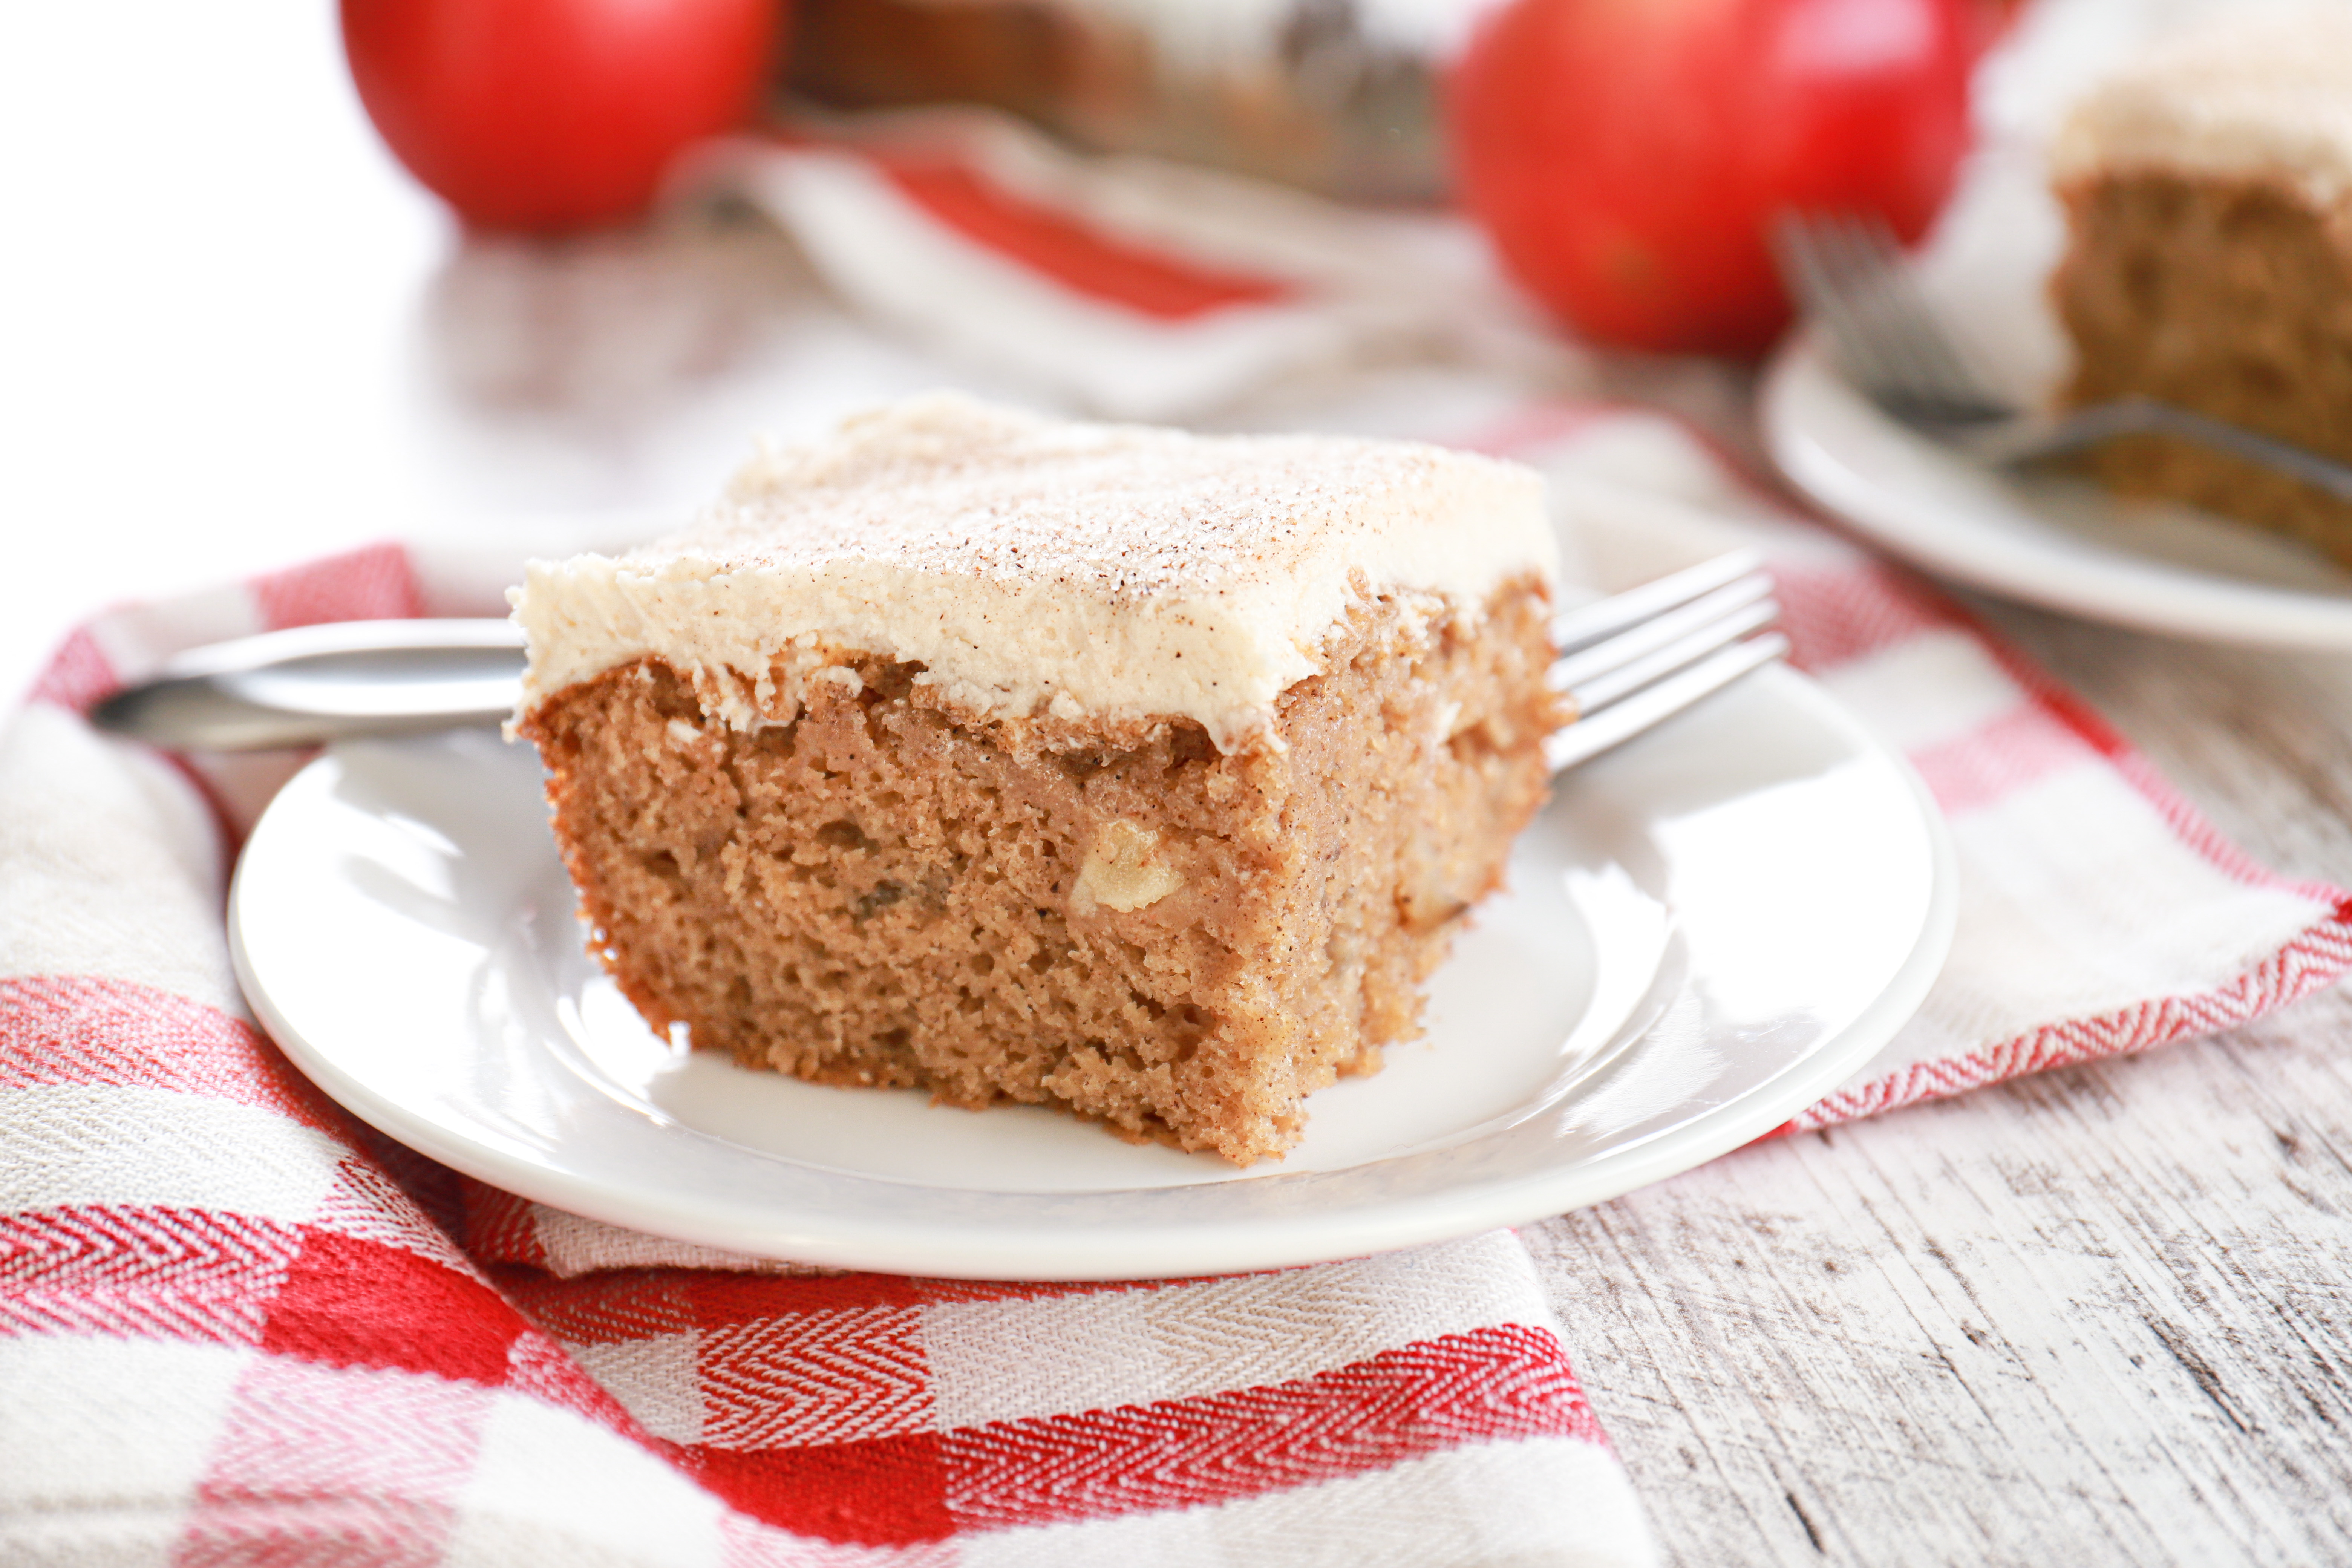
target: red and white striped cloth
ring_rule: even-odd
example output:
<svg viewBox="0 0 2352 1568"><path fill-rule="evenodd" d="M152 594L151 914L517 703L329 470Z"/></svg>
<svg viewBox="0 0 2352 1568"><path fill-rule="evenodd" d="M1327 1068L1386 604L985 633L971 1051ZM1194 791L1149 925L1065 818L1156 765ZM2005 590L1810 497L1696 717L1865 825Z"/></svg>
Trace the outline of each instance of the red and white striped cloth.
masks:
<svg viewBox="0 0 2352 1568"><path fill-rule="evenodd" d="M842 300L997 382L1028 385L1046 399L1113 418L1174 422L1228 411L1236 397L1273 383L1338 376L1370 363L1474 362L1500 368L1552 367L1579 358L1494 280L1482 251L1457 225L1337 207L1291 191L1146 158L1078 158L1017 123L979 110L946 110L875 117L818 141L791 133L718 143L689 164L677 184L687 202L716 195L762 211L795 239L808 261Z"/></svg>
<svg viewBox="0 0 2352 1568"><path fill-rule="evenodd" d="M1527 1254L1505 1233L1358 1262L1235 1278L1091 1287L974 1284L781 1268L622 1233L466 1183L353 1123L298 1076L247 1020L228 974L220 919L226 843L267 792L268 775L194 768L97 735L78 710L189 641L334 618L488 611L503 582L387 545L221 592L107 614L69 640L0 748L0 1563L1644 1563L1649 1547L1634 1498L1577 1385Z"/></svg>
<svg viewBox="0 0 2352 1568"><path fill-rule="evenodd" d="M1638 1564L1653 1558L1636 1500L1581 1393L1525 1251L1500 1233L1366 1260L1245 1277L1097 1287L994 1285L812 1273L634 1237L466 1183L356 1125L299 1079L247 1020L228 972L219 916L227 852L283 763L192 763L98 737L79 712L182 647L252 630L357 616L495 613L508 564L388 544L209 594L109 612L68 641L0 751L0 1562L640 1563ZM1855 1080L1790 1124L1814 1127L2053 1064L2129 1051L2250 1018L2352 965L2352 910L2336 889L2283 883L2236 855L2100 721L1930 591L1746 485L1680 424L1642 411L1530 403L1475 441L1543 465L1601 582L1639 575L1710 531L1760 541L1779 567L1797 658L1916 763L1952 823L1964 886L1952 962L1916 1020ZM788 191L772 206L860 304L1099 407L1167 413L1432 331L1465 353L1512 353L1507 321L1445 327L1409 243L1329 261L1342 214L1286 227L1286 198L1263 198L1249 223L1211 200L1192 245L1145 182L1000 182L984 158L922 176L841 146L735 152Z"/></svg>

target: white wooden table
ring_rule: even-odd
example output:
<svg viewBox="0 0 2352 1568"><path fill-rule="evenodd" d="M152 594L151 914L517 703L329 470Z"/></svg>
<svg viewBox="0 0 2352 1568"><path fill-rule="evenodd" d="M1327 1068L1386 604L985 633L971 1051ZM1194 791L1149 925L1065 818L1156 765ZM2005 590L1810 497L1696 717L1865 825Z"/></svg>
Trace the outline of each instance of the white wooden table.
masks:
<svg viewBox="0 0 2352 1568"><path fill-rule="evenodd" d="M1589 1394L1636 1478L1672 1560L1689 1568L1762 1563L2104 1564L2352 1562L2352 997L2332 993L2223 1037L2058 1074L1741 1153L1604 1206L1530 1228ZM14 6L0 20L0 147L16 220L0 271L11 469L0 590L0 700L13 700L52 640L104 598L171 592L394 531L506 547L549 531L515 514L691 500L757 423L799 422L930 379L925 363L856 335L755 245L690 255L661 289L683 362L712 333L741 362L712 387L647 379L585 402L533 402L530 345L434 330L511 283L495 253L453 267L446 224L376 148L342 80L329 7L184 7ZM2352 885L2352 663L2204 649L1997 608L1990 615L2116 722L2238 843L2279 869ZM611 282L593 245L571 258L581 289ZM793 366L831 366L817 387Z"/></svg>
<svg viewBox="0 0 2352 1568"><path fill-rule="evenodd" d="M1538 1253L1592 1403L1640 1485L1670 1560L1678 1564L2312 1564L2352 1562L2352 995L2338 989L2224 1036L2035 1078L1737 1153L1664 1184L1522 1233ZM2274 868L2352 887L2352 662L2172 643L2015 609L1979 607L2125 731L2236 842Z"/></svg>

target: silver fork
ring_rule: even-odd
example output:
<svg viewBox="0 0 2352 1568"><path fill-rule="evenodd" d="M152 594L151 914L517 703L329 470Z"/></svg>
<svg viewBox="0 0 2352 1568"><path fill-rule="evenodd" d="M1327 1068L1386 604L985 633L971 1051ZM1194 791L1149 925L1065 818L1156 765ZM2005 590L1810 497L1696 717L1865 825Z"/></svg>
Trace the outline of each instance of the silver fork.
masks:
<svg viewBox="0 0 2352 1568"><path fill-rule="evenodd" d="M511 713L519 696L524 657L519 632L504 620L437 619L341 623L259 635L199 648L169 662L157 678L110 696L92 709L92 721L108 731L173 748L240 751L309 745L347 737L388 734L497 722ZM1547 754L1555 771L1585 760L1641 732L1787 651L1785 638L1765 629L1777 616L1769 577L1751 552L1727 555L1560 615L1553 630L1561 653L1549 677L1580 718L1552 738Z"/></svg>
<svg viewBox="0 0 2352 1568"><path fill-rule="evenodd" d="M1786 637L1770 628L1780 614L1769 575L1755 551L1729 552L1555 616L1551 633L1559 656L1547 674L1551 688L1563 695L1577 718L1547 741L1547 759L1555 773L1581 763L1642 733L1789 651Z"/></svg>
<svg viewBox="0 0 2352 1568"><path fill-rule="evenodd" d="M1848 214L1783 213L1773 226L1773 249L1783 280L1807 318L1824 330L1840 370L1879 409L1904 425L1995 465L2014 465L2076 450L2126 434L2168 434L2297 478L2341 499L2352 500L2352 466L2172 404L2135 396L2049 416L2022 409L1996 392L1927 299L1889 227L1878 218Z"/></svg>

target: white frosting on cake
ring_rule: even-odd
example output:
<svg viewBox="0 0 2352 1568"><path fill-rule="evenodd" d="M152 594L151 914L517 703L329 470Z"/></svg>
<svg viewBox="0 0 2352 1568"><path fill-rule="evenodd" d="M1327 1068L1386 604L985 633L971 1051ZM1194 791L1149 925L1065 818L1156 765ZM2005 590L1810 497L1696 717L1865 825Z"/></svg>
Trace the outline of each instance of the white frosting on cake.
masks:
<svg viewBox="0 0 2352 1568"><path fill-rule="evenodd" d="M2094 91L2073 111L2053 150L2053 171L2062 182L2112 171L2155 168L2210 176L2253 178L2284 183L2324 209L2352 195L2352 11L2331 7L2227 16L2174 36Z"/></svg>
<svg viewBox="0 0 2352 1568"><path fill-rule="evenodd" d="M1282 691L1321 669L1322 649L1351 605L1387 591L1475 611L1498 585L1520 574L1554 581L1557 551L1534 471L1516 464L1414 444L1323 437L1204 437L1133 426L1060 423L938 393L853 418L819 443L764 451L694 527L621 556L532 563L512 603L530 648L523 710L571 684L649 655L705 677L704 698L732 725L756 728L772 704L771 666L830 647L919 663L948 701L992 715L1196 720L1225 749L1266 725Z"/></svg>

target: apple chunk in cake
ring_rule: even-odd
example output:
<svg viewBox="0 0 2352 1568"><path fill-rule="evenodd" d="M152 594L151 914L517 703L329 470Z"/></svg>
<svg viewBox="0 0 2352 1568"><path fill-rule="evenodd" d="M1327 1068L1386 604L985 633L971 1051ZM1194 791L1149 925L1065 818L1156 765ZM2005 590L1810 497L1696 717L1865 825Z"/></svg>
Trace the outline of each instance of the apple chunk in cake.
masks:
<svg viewBox="0 0 2352 1568"><path fill-rule="evenodd" d="M1244 1163L1283 1153L1304 1128L1303 1097L1416 1032L1420 991L1467 910L1497 885L1510 840L1544 798L1551 544L1534 476L1514 466L1417 446L1311 437L1222 437L1046 421L936 395L851 421L828 441L763 456L695 529L626 557L534 565L517 603L532 657L520 725L546 760L557 831L603 959L647 1020L754 1065L833 1084L919 1086L950 1103L1039 1102Z"/></svg>

